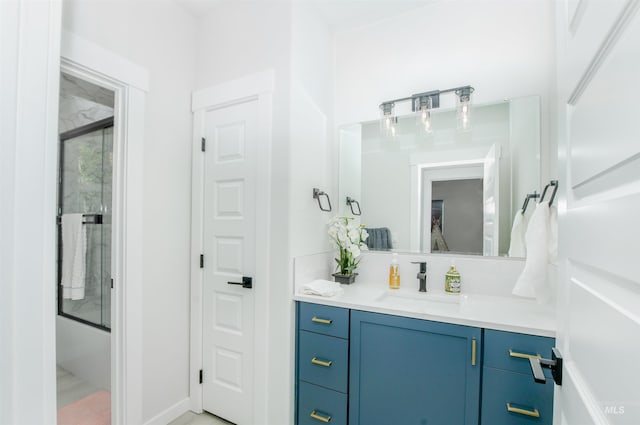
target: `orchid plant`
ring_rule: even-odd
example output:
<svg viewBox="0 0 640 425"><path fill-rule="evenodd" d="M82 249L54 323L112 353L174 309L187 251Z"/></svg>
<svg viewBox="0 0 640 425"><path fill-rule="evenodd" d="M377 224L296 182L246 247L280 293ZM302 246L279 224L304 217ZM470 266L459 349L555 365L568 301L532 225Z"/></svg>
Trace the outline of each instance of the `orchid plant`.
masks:
<svg viewBox="0 0 640 425"><path fill-rule="evenodd" d="M340 275L351 275L357 267L360 261L359 257L364 244L369 235L363 225L356 225L354 217L349 217L337 216L328 223L329 228L328 231L329 236L339 249L339 258L335 258Z"/></svg>

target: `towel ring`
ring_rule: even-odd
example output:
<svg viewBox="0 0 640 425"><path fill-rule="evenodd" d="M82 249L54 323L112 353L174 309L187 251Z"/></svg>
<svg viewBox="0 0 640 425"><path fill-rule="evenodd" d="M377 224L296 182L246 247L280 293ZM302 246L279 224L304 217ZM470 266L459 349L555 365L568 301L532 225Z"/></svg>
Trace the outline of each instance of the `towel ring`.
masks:
<svg viewBox="0 0 640 425"><path fill-rule="evenodd" d="M317 200L319 207L321 211L330 212L332 209L330 199L328 195L323 191L321 191L317 188L313 188L313 198ZM326 198L328 205L328 209L323 207L321 200L320 201L321 196L327 197Z"/></svg>
<svg viewBox="0 0 640 425"><path fill-rule="evenodd" d="M526 211L530 199L536 199L540 197L541 196L534 191L534 193L526 195L524 203L521 209L522 214L524 215Z"/></svg>
<svg viewBox="0 0 640 425"><path fill-rule="evenodd" d="M347 196L346 199L346 204L350 207L351 211L351 213L355 216L360 216L361 214L361 209L359 203L359 202L352 198ZM354 210L353 205L355 204L357 207L357 214Z"/></svg>
<svg viewBox="0 0 640 425"><path fill-rule="evenodd" d="M543 201L546 193L549 187L552 186L554 187L551 197L549 201L549 206L551 206L555 198L557 192L558 186L558 181L556 180L551 180L549 184L546 185L540 197L540 199L539 203Z"/></svg>

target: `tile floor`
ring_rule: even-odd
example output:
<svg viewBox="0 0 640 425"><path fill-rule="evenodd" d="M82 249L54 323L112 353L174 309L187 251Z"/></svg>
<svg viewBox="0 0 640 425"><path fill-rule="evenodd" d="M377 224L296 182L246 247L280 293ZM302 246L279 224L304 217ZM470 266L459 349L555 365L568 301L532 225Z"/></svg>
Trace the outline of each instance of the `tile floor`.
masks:
<svg viewBox="0 0 640 425"><path fill-rule="evenodd" d="M169 424L170 425L233 425L232 423L224 420L206 412L201 413L203 414L198 414L191 412L187 412Z"/></svg>

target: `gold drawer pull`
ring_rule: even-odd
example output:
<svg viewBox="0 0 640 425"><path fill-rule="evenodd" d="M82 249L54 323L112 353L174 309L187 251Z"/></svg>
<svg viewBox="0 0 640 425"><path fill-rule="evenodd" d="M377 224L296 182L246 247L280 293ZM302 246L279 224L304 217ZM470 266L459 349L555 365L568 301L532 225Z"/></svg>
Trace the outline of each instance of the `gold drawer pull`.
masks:
<svg viewBox="0 0 640 425"><path fill-rule="evenodd" d="M540 416L538 409L534 409L533 411L514 407L509 404L511 403L506 403L506 405L508 412L515 413L527 416L539 418Z"/></svg>
<svg viewBox="0 0 640 425"><path fill-rule="evenodd" d="M313 323L314 322L324 324L331 324L332 322L332 320L328 319L322 319L315 316L311 319Z"/></svg>
<svg viewBox="0 0 640 425"><path fill-rule="evenodd" d="M477 342L475 338L473 338L472 341L472 356L471 360L472 366L475 366L476 364L476 356L477 346Z"/></svg>
<svg viewBox="0 0 640 425"><path fill-rule="evenodd" d="M324 361L320 360L315 357L313 357L311 361L311 363L322 366L326 367L330 367L332 365L332 361Z"/></svg>
<svg viewBox="0 0 640 425"><path fill-rule="evenodd" d="M311 412L310 417L317 420L321 421L325 423L329 423L331 419L331 416L325 416L318 413L315 410Z"/></svg>
<svg viewBox="0 0 640 425"><path fill-rule="evenodd" d="M525 359L534 358L541 358L541 355L539 354L531 355L533 354L526 354L513 351L511 350L513 349L509 349L509 355L512 357Z"/></svg>

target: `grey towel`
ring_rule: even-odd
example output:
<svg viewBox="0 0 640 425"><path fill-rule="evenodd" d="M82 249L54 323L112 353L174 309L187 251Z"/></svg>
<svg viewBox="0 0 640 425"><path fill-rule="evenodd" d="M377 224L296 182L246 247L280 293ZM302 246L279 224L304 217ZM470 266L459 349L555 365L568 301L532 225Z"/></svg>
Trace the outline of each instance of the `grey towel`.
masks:
<svg viewBox="0 0 640 425"><path fill-rule="evenodd" d="M366 241L368 248L372 250L388 250L392 249L392 240L391 233L389 229L385 227L381 228L366 228L367 233L368 231L369 236Z"/></svg>

